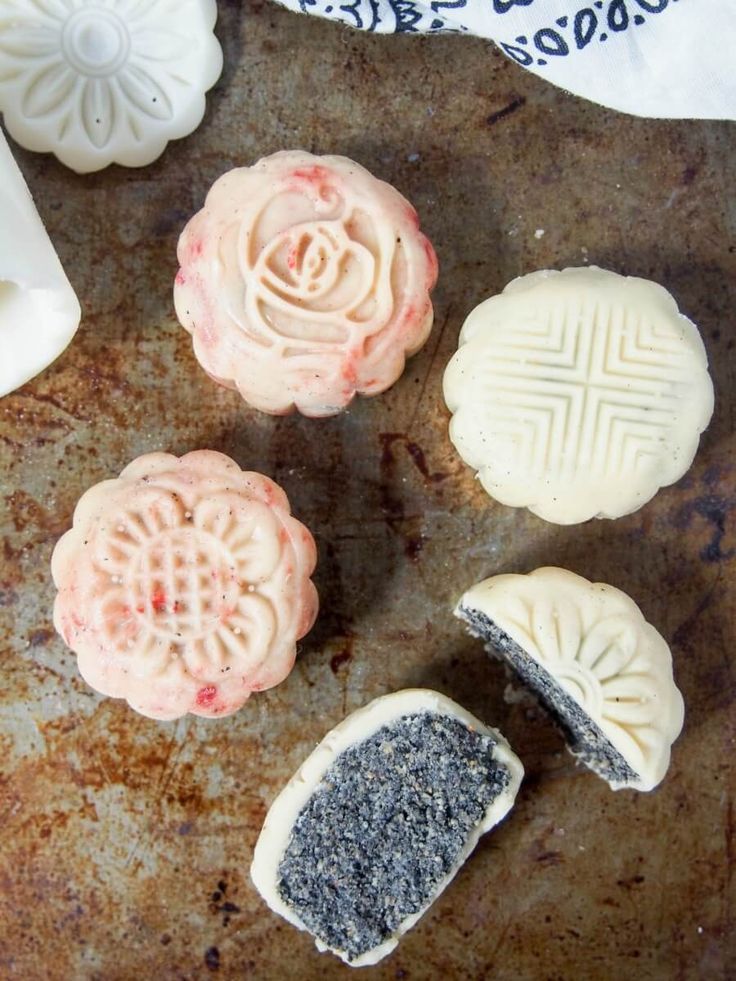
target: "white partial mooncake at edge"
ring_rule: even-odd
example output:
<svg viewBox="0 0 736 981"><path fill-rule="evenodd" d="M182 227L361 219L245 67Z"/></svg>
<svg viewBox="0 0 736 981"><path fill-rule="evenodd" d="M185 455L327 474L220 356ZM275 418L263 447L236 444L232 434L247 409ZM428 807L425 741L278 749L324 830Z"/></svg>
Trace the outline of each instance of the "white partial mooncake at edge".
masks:
<svg viewBox="0 0 736 981"><path fill-rule="evenodd" d="M703 342L695 325L678 311L674 298L656 283L588 267L536 272L512 281L502 293L483 302L472 311L461 330L459 348L444 372L444 397L452 414L450 437L464 461L476 470L486 492L503 504L526 507L548 521L569 525L595 517L617 518L640 508L662 487L674 483L688 470L713 410L713 391Z"/></svg>
<svg viewBox="0 0 736 981"><path fill-rule="evenodd" d="M662 780L669 766L671 745L682 729L684 713L682 696L674 683L670 648L628 595L610 585L591 582L565 569L546 567L525 575L499 575L476 584L463 595L455 612L467 624L471 633L483 639L489 652L505 660L544 705L562 729L572 752L614 788L650 790Z"/></svg>
<svg viewBox="0 0 736 981"><path fill-rule="evenodd" d="M53 152L62 163L80 173L94 172L114 163L141 168L159 157L170 140L187 136L201 123L205 110L205 92L213 86L222 72L222 51L213 30L217 16L217 0L0 0L0 108L9 134L28 150Z"/></svg>
<svg viewBox="0 0 736 981"><path fill-rule="evenodd" d="M78 329L81 316L80 305L36 209L29 190L0 130L0 397L23 385L53 362L65 349Z"/></svg>
<svg viewBox="0 0 736 981"><path fill-rule="evenodd" d="M503 819L512 807L523 775L522 765L499 732L482 724L462 707L437 692L418 689L398 692L381 697L350 715L323 739L271 806L255 849L251 873L256 887L271 908L299 928L311 932L320 951L329 949L353 967L375 964L395 948L401 936L414 925L450 882L483 834Z"/></svg>
<svg viewBox="0 0 736 981"><path fill-rule="evenodd" d="M210 189L203 209L190 220L179 239L174 300L179 321L193 336L194 353L207 373L222 385L237 389L247 402L266 413L282 414L296 409L308 416L329 416L343 410L356 394L375 395L389 388L401 376L407 358L425 343L434 320L430 294L438 275L434 249L420 230L416 210L397 190L345 156L317 156L301 151L283 151L223 175Z"/></svg>

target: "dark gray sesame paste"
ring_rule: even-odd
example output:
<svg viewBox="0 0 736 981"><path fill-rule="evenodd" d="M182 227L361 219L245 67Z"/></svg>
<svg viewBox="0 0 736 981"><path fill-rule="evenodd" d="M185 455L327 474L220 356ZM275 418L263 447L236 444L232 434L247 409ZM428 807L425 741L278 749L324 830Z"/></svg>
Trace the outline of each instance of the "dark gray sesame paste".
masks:
<svg viewBox="0 0 736 981"><path fill-rule="evenodd" d="M638 781L638 775L608 739L600 728L578 704L555 680L552 675L535 660L493 621L480 611L462 607L459 612L475 634L484 640L489 651L505 660L530 689L534 692L562 731L572 751L595 772L612 783L625 784Z"/></svg>
<svg viewBox="0 0 736 981"><path fill-rule="evenodd" d="M408 916L418 912L431 902L438 882L454 867L471 830L480 823L489 805L510 784L508 768L491 757L496 741L449 716L420 712L397 719L337 756L294 823L291 839L278 869L278 892L284 902L293 909L316 938L354 959L384 942Z"/></svg>

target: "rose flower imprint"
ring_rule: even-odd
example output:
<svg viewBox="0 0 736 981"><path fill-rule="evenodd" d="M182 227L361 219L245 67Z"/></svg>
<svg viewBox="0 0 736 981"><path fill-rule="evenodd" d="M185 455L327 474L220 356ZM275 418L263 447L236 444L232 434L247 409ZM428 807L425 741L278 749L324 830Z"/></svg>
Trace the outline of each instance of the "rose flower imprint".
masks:
<svg viewBox="0 0 736 981"><path fill-rule="evenodd" d="M424 345L432 326L433 312L429 294L437 279L437 259L429 241L420 231L416 211L399 192L347 158L286 151L264 158L251 167L232 170L214 182L203 209L190 220L179 240L174 300L179 321L192 334L196 358L215 381L238 390L246 401L261 411L282 415L296 409L309 417L338 414L356 394L375 395L389 388L402 374L406 358Z"/></svg>
<svg viewBox="0 0 736 981"><path fill-rule="evenodd" d="M316 544L307 528L291 516L287 497L281 488L262 474L241 471L235 461L215 451L196 451L180 458L162 453L145 454L125 468L119 478L98 483L83 495L75 510L73 526L59 541L52 557L52 574L58 591L54 611L55 628L78 657L79 670L86 682L104 695L125 699L138 713L157 719L175 719L187 713L211 717L228 715L241 707L252 693L278 685L289 673L295 660L296 642L313 626L319 600L310 576L316 563Z"/></svg>

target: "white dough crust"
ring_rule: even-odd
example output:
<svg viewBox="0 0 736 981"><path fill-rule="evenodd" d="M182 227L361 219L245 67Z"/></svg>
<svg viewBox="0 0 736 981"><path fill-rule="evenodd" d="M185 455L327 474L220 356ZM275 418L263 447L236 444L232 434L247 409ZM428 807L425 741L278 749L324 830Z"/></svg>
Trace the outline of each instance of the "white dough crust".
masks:
<svg viewBox="0 0 736 981"><path fill-rule="evenodd" d="M508 768L509 784L493 801L487 809L482 822L471 831L454 868L437 886L430 902L418 912L405 919L391 937L375 948L350 961L344 951L330 948L315 938L318 950L329 949L352 967L368 966L377 963L395 948L401 936L415 924L450 882L475 847L480 837L503 819L512 807L523 776L523 766L499 731L485 725L459 705L440 693L422 689L407 689L378 698L350 715L327 735L302 765L271 805L255 849L251 872L253 883L271 909L302 930L308 930L304 923L280 897L278 889L278 868L289 843L295 822L329 768L341 753L368 738L384 726L407 715L424 712L455 718L469 727L495 739L493 758Z"/></svg>
<svg viewBox="0 0 736 981"><path fill-rule="evenodd" d="M639 509L661 488L677 481L688 470L713 410L713 392L704 345L696 326L679 312L672 296L656 283L591 267L535 272L519 278L471 311L462 329L458 349L444 373L444 396L451 413L450 438L464 461L474 469L488 494L503 504L526 508L547 521L571 525L595 517L615 518Z"/></svg>
<svg viewBox="0 0 736 981"><path fill-rule="evenodd" d="M527 575L500 575L481 581L466 592L459 602L455 615L468 622L468 615L478 611L500 628L563 689L598 727L639 778L629 784L611 783L614 790L627 785L643 791L652 790L664 777L670 762L671 745L683 729L684 701L673 677L671 652L667 644L629 596L613 586L592 582L562 568L543 567ZM474 634L483 637L483 631L471 626Z"/></svg>
<svg viewBox="0 0 736 981"><path fill-rule="evenodd" d="M18 388L53 362L67 347L79 327L81 315L80 305L35 207L32 196L0 130L0 397Z"/></svg>

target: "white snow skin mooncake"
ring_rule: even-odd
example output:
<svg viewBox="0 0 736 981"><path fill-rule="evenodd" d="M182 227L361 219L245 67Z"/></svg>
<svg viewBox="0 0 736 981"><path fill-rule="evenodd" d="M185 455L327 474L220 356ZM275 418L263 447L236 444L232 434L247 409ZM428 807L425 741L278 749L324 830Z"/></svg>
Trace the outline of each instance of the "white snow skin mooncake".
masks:
<svg viewBox="0 0 736 981"><path fill-rule="evenodd" d="M217 0L0 0L0 106L6 127L16 141L31 151L52 152L62 163L80 173L95 172L115 162L128 167L143 167L159 157L170 140L186 137L201 123L205 110L205 94L219 78L223 63L222 51L213 30L217 16Z"/></svg>
<svg viewBox="0 0 736 981"><path fill-rule="evenodd" d="M444 375L444 398L452 414L450 437L463 460L475 470L486 492L504 505L526 507L544 520L569 525L597 517L616 518L641 508L660 488L676 482L688 470L713 410L713 392L704 345L696 326L679 312L672 296L656 283L591 267L535 272L512 281L501 294L484 301L471 312L461 330L459 346Z"/></svg>
<svg viewBox="0 0 736 981"><path fill-rule="evenodd" d="M485 643L488 652L504 660L548 710L565 734L570 750L614 789L627 787L644 791L652 790L663 778L670 762L670 747L682 729L684 714L683 699L673 679L671 651L664 639L644 618L636 603L622 591L604 583L593 583L565 569L545 567L526 575L498 575L476 584L463 595L454 613Z"/></svg>

